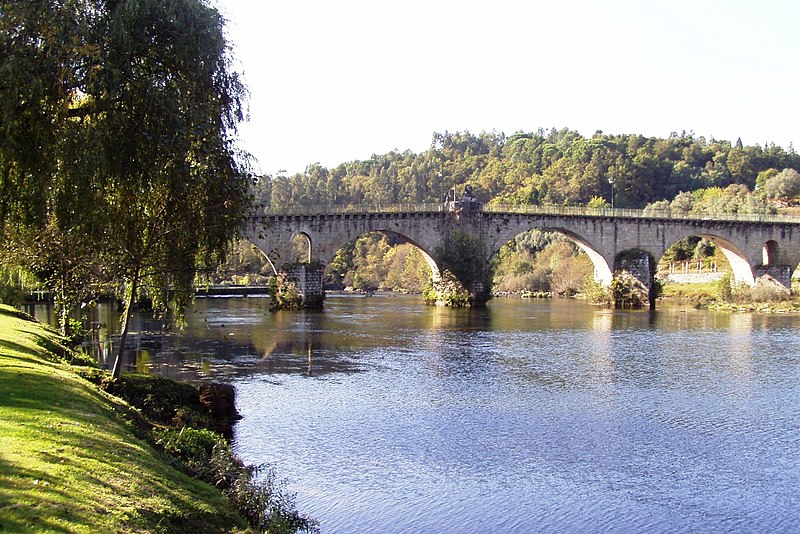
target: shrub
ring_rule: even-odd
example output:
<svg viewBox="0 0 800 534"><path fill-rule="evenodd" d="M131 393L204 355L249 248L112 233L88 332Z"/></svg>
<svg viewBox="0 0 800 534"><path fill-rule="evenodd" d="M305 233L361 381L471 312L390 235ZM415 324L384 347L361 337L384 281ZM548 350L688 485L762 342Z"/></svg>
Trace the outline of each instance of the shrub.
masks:
<svg viewBox="0 0 800 534"><path fill-rule="evenodd" d="M99 369L79 371L82 377L97 385L105 391L123 399L140 410L143 416L153 423L171 426L192 426L211 428L213 423L200 402L198 389L190 384L177 382L164 378L146 375L126 374L117 380L107 371Z"/></svg>
<svg viewBox="0 0 800 534"><path fill-rule="evenodd" d="M285 273L281 272L271 279L270 286L271 301L270 306L270 310L298 309L302 307L303 301L302 296L295 281Z"/></svg>
<svg viewBox="0 0 800 534"><path fill-rule="evenodd" d="M643 307L649 303L649 292L645 286L637 278L627 271L623 270L616 273L611 285L611 290L613 295L614 305L619 308L639 308Z"/></svg>
<svg viewBox="0 0 800 534"><path fill-rule="evenodd" d="M256 466L244 466L227 446L214 447L210 461L214 474L214 484L221 488L237 509L256 529L269 533L318 532L318 524L312 519L302 515L295 509L294 496L285 490L285 481L277 481L274 469L266 465Z"/></svg>
<svg viewBox="0 0 800 534"><path fill-rule="evenodd" d="M221 434L207 428L198 429L189 427L199 419L204 422L209 416L199 417L197 412L200 408L199 391L193 386L163 378L130 374L115 380L108 371L97 369L80 369L79 374L108 392L120 396L139 409L152 422L155 417L162 425L175 425L179 427L154 428L147 423L147 436L168 455L175 459L181 468L191 476L215 486L226 495L240 514L258 531L270 533L318 532L317 522L302 515L295 509L294 496L285 491L285 483L276 481L274 470L263 466L255 467L246 466L233 452L229 444Z"/></svg>
<svg viewBox="0 0 800 534"><path fill-rule="evenodd" d="M768 275L757 278L755 285L751 288L751 297L754 302L777 302L789 300L790 296L790 291L772 277Z"/></svg>
<svg viewBox="0 0 800 534"><path fill-rule="evenodd" d="M76 350L68 350L64 356L64 360L68 363L72 365L93 368L97 368L97 361L92 355Z"/></svg>
<svg viewBox="0 0 800 534"><path fill-rule="evenodd" d="M732 280L730 274L727 274L717 282L717 291L719 300L726 302L732 302L733 298L733 293Z"/></svg>
<svg viewBox="0 0 800 534"><path fill-rule="evenodd" d="M550 270L536 269L531 272L523 273L505 274L496 281L494 285L494 291L497 293L518 293L528 291L549 291L550 286L548 276Z"/></svg>
<svg viewBox="0 0 800 534"><path fill-rule="evenodd" d="M738 284L733 288L731 301L740 304L756 303L777 302L788 300L790 297L790 291L770 276L766 275L757 279L753 287L743 283Z"/></svg>
<svg viewBox="0 0 800 534"><path fill-rule="evenodd" d="M233 452L222 436L212 431L187 428L178 431L173 429L162 429L154 431L156 442L163 450L179 460L189 474L219 488L230 500L239 513L255 528L262 532L273 533L318 532L317 524L314 520L301 515L295 508L294 496L286 491L285 482L277 481L274 469L266 466L246 466Z"/></svg>
<svg viewBox="0 0 800 534"><path fill-rule="evenodd" d="M472 300L469 293L454 275L449 271L446 270L442 272L441 280L435 283L430 281L423 290L423 299L425 303L430 305L437 304L442 304L453 307L466 307L472 305Z"/></svg>
<svg viewBox="0 0 800 534"><path fill-rule="evenodd" d="M588 276L585 280L583 287L583 291L590 303L605 306L610 306L613 302L613 295L610 287L604 286L592 276Z"/></svg>
<svg viewBox="0 0 800 534"><path fill-rule="evenodd" d="M565 297L570 297L575 295L582 287L587 276L591 275L593 271L593 267L587 255L581 256L569 256L561 258L555 265L552 270L550 288L553 294Z"/></svg>
<svg viewBox="0 0 800 534"><path fill-rule="evenodd" d="M153 430L156 444L162 447L166 452L179 459L191 474L205 480L209 479L211 475L211 467L209 463L214 447L224 442L222 436L210 430L198 429L185 427L178 431L170 428Z"/></svg>

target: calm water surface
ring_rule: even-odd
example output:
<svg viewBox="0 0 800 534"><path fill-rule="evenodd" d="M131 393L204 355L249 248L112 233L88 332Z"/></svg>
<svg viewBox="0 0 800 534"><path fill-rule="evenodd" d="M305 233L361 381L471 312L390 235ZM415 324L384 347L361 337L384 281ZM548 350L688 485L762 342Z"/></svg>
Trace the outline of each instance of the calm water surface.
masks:
<svg viewBox="0 0 800 534"><path fill-rule="evenodd" d="M800 346L798 317L706 312L664 305L657 313L601 310L576 301L492 300L487 310L458 310L424 307L418 297L329 298L322 313L268 313L266 299L199 299L185 335L158 332L159 324L139 317L137 327L154 333L137 338L138 354L129 366L189 380L226 380L235 383L242 420L236 425L235 448L248 464L271 463L297 496L298 509L319 519L323 533L404 532L800 532Z"/></svg>

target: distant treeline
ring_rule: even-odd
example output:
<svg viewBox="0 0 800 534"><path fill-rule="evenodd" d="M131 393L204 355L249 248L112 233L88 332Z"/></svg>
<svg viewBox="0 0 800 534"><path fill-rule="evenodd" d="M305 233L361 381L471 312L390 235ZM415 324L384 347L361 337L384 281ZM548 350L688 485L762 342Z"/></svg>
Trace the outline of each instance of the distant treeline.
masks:
<svg viewBox="0 0 800 534"><path fill-rule="evenodd" d="M370 205L409 202L439 202L464 184L470 184L480 201L519 204L584 205L603 200L618 207L641 208L652 202L672 199L680 193L707 188L725 188L733 184L742 185L753 192L761 174L762 180L788 168L800 169L800 156L790 146L788 151L774 144L744 146L739 139L735 143L680 133L664 139L633 134L608 135L599 131L589 138L569 129L540 131L516 134L455 132L434 133L430 149L419 153L394 151L362 161L350 161L329 169L317 164L309 165L305 172L293 175L261 176L255 187L256 200L264 207L290 207L314 204L337 205Z"/></svg>

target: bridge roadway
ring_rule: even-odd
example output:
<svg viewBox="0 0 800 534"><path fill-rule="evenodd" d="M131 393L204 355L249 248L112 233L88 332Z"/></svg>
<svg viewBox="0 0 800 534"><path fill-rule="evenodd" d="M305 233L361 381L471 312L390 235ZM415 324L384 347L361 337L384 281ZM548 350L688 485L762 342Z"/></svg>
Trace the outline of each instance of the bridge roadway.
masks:
<svg viewBox="0 0 800 534"><path fill-rule="evenodd" d="M460 234L479 244L482 273L488 273L490 262L503 245L519 234L534 228L562 233L586 252L594 265L596 279L603 284L611 283L615 271L622 269L630 270L649 287L658 261L671 245L689 236L697 236L710 240L720 248L730 263L735 281L753 285L757 277L769 274L790 289L792 274L800 261L800 218L776 215L740 214L704 215L680 215L667 212L621 209L551 206L477 206L460 208L458 203L445 204L410 204L375 207L307 207L294 212L270 213L248 219L244 235L266 255L276 272L293 259L293 240L300 235L308 240L308 263L323 265L330 263L338 250L347 243L370 231L393 233L419 248L431 269L434 282L440 278L444 259L442 254L448 241ZM481 288L479 283L473 291L477 295Z"/></svg>

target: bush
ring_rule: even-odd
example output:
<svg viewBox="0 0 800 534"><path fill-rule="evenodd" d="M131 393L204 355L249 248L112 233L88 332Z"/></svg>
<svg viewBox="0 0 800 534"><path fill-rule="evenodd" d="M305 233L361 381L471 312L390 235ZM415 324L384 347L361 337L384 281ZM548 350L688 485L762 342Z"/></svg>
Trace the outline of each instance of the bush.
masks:
<svg viewBox="0 0 800 534"><path fill-rule="evenodd" d="M160 445L164 450L180 460L193 471L201 472L209 468L208 461L215 446L222 440L222 436L209 430L200 430L193 428L185 427L179 430L168 428L153 430L153 436L156 441L156 445Z"/></svg>
<svg viewBox="0 0 800 534"><path fill-rule="evenodd" d="M270 291L271 297L270 310L273 311L279 310L298 309L302 307L303 301L302 296L295 281L285 273L281 272L271 279L270 284Z"/></svg>
<svg viewBox="0 0 800 534"><path fill-rule="evenodd" d="M263 532L270 533L319 532L318 526L315 520L301 515L295 508L294 496L286 491L284 481L277 481L274 469L268 466L244 466L226 445L214 448L210 461L213 471L214 479L212 483L221 488L237 509L253 526Z"/></svg>
<svg viewBox="0 0 800 534"><path fill-rule="evenodd" d="M569 256L561 258L554 266L551 275L551 280L550 289L554 295L566 297L574 296L583 287L585 279L593 273L593 266L587 255L580 256Z"/></svg>
<svg viewBox="0 0 800 534"><path fill-rule="evenodd" d="M649 303L649 292L642 282L630 273L624 270L616 273L612 282L611 289L613 295L614 305L619 308L639 308L643 307Z"/></svg>
<svg viewBox="0 0 800 534"><path fill-rule="evenodd" d="M97 361L92 355L82 352L74 350L70 350L65 353L64 360L71 365L94 368L97 368Z"/></svg>
<svg viewBox="0 0 800 534"><path fill-rule="evenodd" d="M613 302L613 295L610 287L603 286L601 283L595 280L593 276L589 276L585 280L583 288L583 292L590 303L605 306L610 306Z"/></svg>
<svg viewBox="0 0 800 534"><path fill-rule="evenodd" d="M739 304L779 302L789 300L790 296L789 290L784 287L773 278L767 275L758 278L753 286L742 283L737 284L732 290L731 302Z"/></svg>
<svg viewBox="0 0 800 534"><path fill-rule="evenodd" d="M149 419L147 435L156 445L173 458L187 474L215 486L226 495L237 510L257 531L271 533L319 532L314 519L302 515L295 509L294 496L284 490L285 484L276 481L274 471L263 466L255 467L247 466L233 453L229 444L221 434L207 428L191 428L198 418L205 422L209 419L208 415L197 417L200 410L199 391L193 386L163 378L131 374L115 380L108 371L97 369L81 369L78 374L109 392L123 398L141 410L142 414ZM154 419L169 427L153 429L151 424Z"/></svg>
<svg viewBox="0 0 800 534"><path fill-rule="evenodd" d="M726 274L725 276L718 281L717 286L718 298L723 302L732 302L733 298L733 294L732 279L730 274Z"/></svg>
<svg viewBox="0 0 800 534"><path fill-rule="evenodd" d="M185 427L178 431L170 428L153 430L155 443L160 446L168 453L180 460L192 475L207 481L211 478L212 471L210 461L214 447L224 443L222 436L210 430L198 429Z"/></svg>
<svg viewBox="0 0 800 534"><path fill-rule="evenodd" d="M498 278L494 284L494 291L499 294L506 293L518 293L528 291L549 291L550 287L549 278L549 269L545 269L537 268L530 272L520 273L508 273Z"/></svg>
<svg viewBox="0 0 800 534"><path fill-rule="evenodd" d="M199 390L191 384L176 382L165 378L136 374L126 374L116 380L108 371L94 369L78 372L82 377L97 385L105 391L121 398L139 409L144 417L153 423L181 428L187 426L215 429L215 423L200 402Z"/></svg>
<svg viewBox="0 0 800 534"><path fill-rule="evenodd" d="M454 275L449 271L444 271L440 281L435 283L429 282L423 290L423 299L425 303L431 305L438 304L442 304L453 307L468 307L473 303L469 293Z"/></svg>
<svg viewBox="0 0 800 534"><path fill-rule="evenodd" d="M301 515L295 508L294 496L286 491L284 482L277 481L274 469L266 466L246 466L232 451L221 435L209 430L199 430L186 427L179 431L172 429L162 429L154 431L156 442L163 450L178 460L189 474L218 488L228 497L235 508L252 526L262 532L273 533L318 532L318 527L314 520Z"/></svg>

